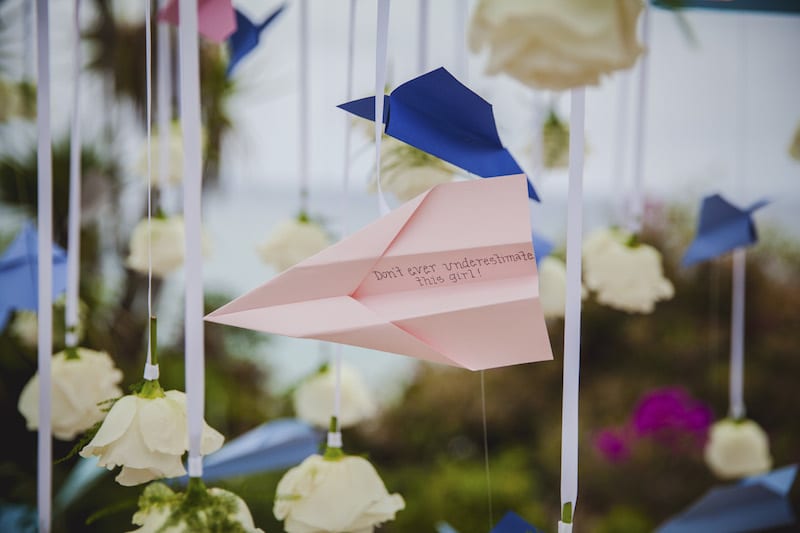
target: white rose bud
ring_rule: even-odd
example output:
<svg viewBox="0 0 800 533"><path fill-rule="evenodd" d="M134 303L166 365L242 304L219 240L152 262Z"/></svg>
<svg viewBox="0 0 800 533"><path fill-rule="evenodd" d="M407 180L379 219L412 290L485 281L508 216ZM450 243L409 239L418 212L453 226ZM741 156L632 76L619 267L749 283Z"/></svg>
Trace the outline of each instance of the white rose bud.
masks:
<svg viewBox="0 0 800 533"><path fill-rule="evenodd" d="M772 465L772 459L770 455L768 437L762 428L752 420L745 420L737 421L730 419L724 419L713 424L710 430L709 438L704 451L705 461L714 474L721 479L733 479L761 474L769 471Z"/></svg>
<svg viewBox="0 0 800 533"><path fill-rule="evenodd" d="M251 513L245 502L234 493L219 488L201 489L205 494L193 501L187 501L186 493L175 492L163 483L152 483L146 487L139 501L139 509L133 516L132 523L141 526L129 533L196 533L201 527L203 531L242 531L246 533L264 533L263 530L255 527Z"/></svg>
<svg viewBox="0 0 800 533"><path fill-rule="evenodd" d="M323 428L327 428L331 417L335 391L335 369L329 366L323 370L307 378L298 386L293 395L294 408L298 418L313 425ZM342 365L341 372L341 408L338 420L340 427L349 427L373 416L376 411L375 403L367 387L358 372L350 366Z"/></svg>
<svg viewBox="0 0 800 533"><path fill-rule="evenodd" d="M599 83L601 75L632 67L642 50L636 38L637 20L643 6L642 0L480 0L476 7L469 32L469 46L475 53L484 48L489 48L488 75L503 72L529 86L553 90L561 90Z"/></svg>
<svg viewBox="0 0 800 533"><path fill-rule="evenodd" d="M296 467L289 470L278 483L273 511L276 518L283 521L286 533L328 532L333 533L372 533L375 526L394 519L396 512L405 508L405 502L399 494L390 494L373 466L364 458L352 456L326 458L313 454Z"/></svg>
<svg viewBox="0 0 800 533"><path fill-rule="evenodd" d="M674 289L670 281L663 276L661 254L651 246L643 244L627 245L631 235L619 230L598 230L588 237L583 246L584 274L585 283L589 289L597 292L598 302L629 313L651 313L657 301L671 298L674 294Z"/></svg>
<svg viewBox="0 0 800 533"><path fill-rule="evenodd" d="M75 348L77 358L72 358L64 351L55 354L51 362L52 388L51 398L52 402L51 412L52 430L55 437L62 440L71 440L104 418L105 414L99 403L119 397L122 393L118 385L122 378L122 373L115 366L108 354L84 348ZM18 409L25 418L28 430L37 430L38 423L39 377L37 372L23 388L18 403Z"/></svg>
<svg viewBox="0 0 800 533"><path fill-rule="evenodd" d="M319 224L303 217L286 220L277 225L265 242L258 247L258 251L263 261L271 265L279 272L287 269L305 259L321 251L330 245L330 240L324 229Z"/></svg>
<svg viewBox="0 0 800 533"><path fill-rule="evenodd" d="M105 467L110 470L119 465L123 468L115 480L122 485L129 486L141 484L156 479L182 476L186 474L181 458L188 449L188 435L185 393L174 390L163 392L156 381L148 381L140 393L123 397L115 402L96 435L79 453L84 457L99 456L98 466ZM222 445L224 437L204 422L202 438L201 453L205 455L218 450Z"/></svg>
<svg viewBox="0 0 800 533"><path fill-rule="evenodd" d="M148 235L152 235L151 251L153 275L157 277L163 277L182 267L184 262L185 254L185 227L183 218L179 216L164 218L154 217L149 221L145 218L136 225L130 240L130 253L127 260L128 267L145 275L148 271ZM202 243L204 256L209 256L211 247L207 235L203 234Z"/></svg>
<svg viewBox="0 0 800 533"><path fill-rule="evenodd" d="M410 200L439 184L451 182L455 176L456 169L443 161L414 147L388 136L384 136L381 146L381 187L383 191L391 193L399 200L403 202ZM377 184L375 178L370 184L369 190L374 193L377 189Z"/></svg>

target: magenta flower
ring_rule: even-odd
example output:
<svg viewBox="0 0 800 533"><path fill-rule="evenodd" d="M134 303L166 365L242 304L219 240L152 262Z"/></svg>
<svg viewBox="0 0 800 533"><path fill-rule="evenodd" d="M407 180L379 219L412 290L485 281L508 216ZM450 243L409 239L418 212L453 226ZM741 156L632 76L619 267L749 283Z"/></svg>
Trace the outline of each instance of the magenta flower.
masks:
<svg viewBox="0 0 800 533"><path fill-rule="evenodd" d="M673 449L700 448L705 444L710 426L713 421L713 413L707 405L690 396L684 389L677 387L668 387L651 391L641 398L633 413L631 425L638 438L651 438L657 443Z"/></svg>
<svg viewBox="0 0 800 533"><path fill-rule="evenodd" d="M618 463L626 461L630 456L630 441L628 433L625 429L614 429L608 428L602 430L595 435L593 442L594 446L603 457L608 461L612 463Z"/></svg>

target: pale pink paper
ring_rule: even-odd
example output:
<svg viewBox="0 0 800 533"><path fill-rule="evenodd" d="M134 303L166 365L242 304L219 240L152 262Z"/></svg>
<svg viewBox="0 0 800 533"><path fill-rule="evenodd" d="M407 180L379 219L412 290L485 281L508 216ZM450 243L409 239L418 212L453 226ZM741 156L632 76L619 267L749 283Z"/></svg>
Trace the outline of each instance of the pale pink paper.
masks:
<svg viewBox="0 0 800 533"><path fill-rule="evenodd" d="M312 338L402 354L434 362L476 370L553 359L539 298L538 277L532 246L526 180L520 175L439 185L336 244L307 259L258 288L206 316L209 321L295 337Z"/></svg>
<svg viewBox="0 0 800 533"><path fill-rule="evenodd" d="M220 43L226 40L236 29L236 20L231 0L198 0L198 17L199 33L210 40ZM179 21L179 15L178 0L172 0L158 12L158 20L177 25Z"/></svg>

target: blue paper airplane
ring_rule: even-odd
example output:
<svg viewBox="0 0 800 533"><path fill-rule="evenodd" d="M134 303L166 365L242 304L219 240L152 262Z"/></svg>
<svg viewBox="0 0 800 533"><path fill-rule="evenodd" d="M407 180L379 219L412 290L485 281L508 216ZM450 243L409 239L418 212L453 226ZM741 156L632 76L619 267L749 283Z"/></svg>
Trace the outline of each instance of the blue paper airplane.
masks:
<svg viewBox="0 0 800 533"><path fill-rule="evenodd" d="M489 533L542 533L538 529L527 522L513 511L508 511L503 517L491 530ZM451 526L445 522L439 522L436 527L438 533L459 533Z"/></svg>
<svg viewBox="0 0 800 533"><path fill-rule="evenodd" d="M524 173L512 156L503 146L498 134L491 104L462 84L445 69L441 67L400 85L384 98L384 113L385 133L393 137L476 175L486 178ZM370 121L375 119L375 101L373 96L341 104L337 107ZM528 194L530 198L539 201L537 193L528 180Z"/></svg>
<svg viewBox="0 0 800 533"><path fill-rule="evenodd" d="M38 234L32 223L26 223L21 231L0 257L0 331L4 328L12 310L38 310ZM57 245L53 245L53 277L52 298L56 298L66 290L66 269L67 253Z"/></svg>
<svg viewBox="0 0 800 533"><path fill-rule="evenodd" d="M766 474L745 479L737 484L714 488L689 508L657 529L657 533L700 533L715 532L734 533L763 530L793 524L795 519L788 496L797 473L798 465L791 465Z"/></svg>
<svg viewBox="0 0 800 533"><path fill-rule="evenodd" d="M226 73L229 78L234 69L240 61L256 48L260 41L260 37L262 32L284 11L286 4L284 3L274 11L260 24L256 25L250 19L237 9L235 9L236 26L236 30L228 39L230 57Z"/></svg>
<svg viewBox="0 0 800 533"><path fill-rule="evenodd" d="M679 7L680 8L700 8L724 10L772 12L781 13L800 13L800 1L796 0L681 0L677 2L674 0L653 0L653 4L658 7L671 8Z"/></svg>
<svg viewBox="0 0 800 533"><path fill-rule="evenodd" d="M699 220L697 235L684 255L682 262L683 266L687 266L714 258L733 249L751 245L757 242L757 234L751 214L769 202L762 200L743 210L731 204L718 194L714 194L703 199Z"/></svg>
<svg viewBox="0 0 800 533"><path fill-rule="evenodd" d="M555 246L553 242L542 236L537 233L532 233L532 240L534 251L537 267L538 267L541 261L551 253Z"/></svg>
<svg viewBox="0 0 800 533"><path fill-rule="evenodd" d="M204 459L203 478L206 482L242 475L281 469L296 465L309 456L318 452L322 435L306 424L294 419L279 419L261 425L229 442L219 450Z"/></svg>

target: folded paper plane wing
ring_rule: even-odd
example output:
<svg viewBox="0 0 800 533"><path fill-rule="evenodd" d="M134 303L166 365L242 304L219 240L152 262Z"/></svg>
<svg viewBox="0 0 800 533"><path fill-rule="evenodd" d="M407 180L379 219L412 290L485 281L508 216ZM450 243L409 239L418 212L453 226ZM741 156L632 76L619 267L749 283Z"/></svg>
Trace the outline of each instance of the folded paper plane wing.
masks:
<svg viewBox="0 0 800 533"><path fill-rule="evenodd" d="M795 523L795 518L788 496L797 474L798 465L791 465L773 471L767 474L752 477L735 484L713 488L687 509L658 528L656 533L695 533L718 532L734 533L765 530Z"/></svg>
<svg viewBox="0 0 800 533"><path fill-rule="evenodd" d="M762 200L745 209L741 209L730 203L717 193L703 199L696 236L684 256L682 264L686 266L711 259L736 248L752 245L757 242L757 233L751 213L768 204L767 200Z"/></svg>
<svg viewBox="0 0 800 533"><path fill-rule="evenodd" d="M275 21L278 17L286 8L286 4L284 3L274 10L264 21L259 24L253 23L245 14L240 11L235 9L236 30L228 39L230 57L226 73L227 76L231 76L238 63L257 47L260 41L261 33Z"/></svg>
<svg viewBox="0 0 800 533"><path fill-rule="evenodd" d="M444 68L438 68L398 86L390 95L384 97L384 111L383 120L386 134L481 177L490 177L520 174L522 170L508 150L503 146L498 134L491 104L462 84ZM375 120L375 100L373 96L341 104L340 108L357 116L370 120ZM539 197L529 181L526 189L530 198L538 201Z"/></svg>
<svg viewBox="0 0 800 533"><path fill-rule="evenodd" d="M236 19L231 0L198 0L198 27L199 33L209 40L220 43L226 40L236 29ZM161 9L158 14L158 20L175 25L179 25L179 0L170 0L168 4Z"/></svg>
<svg viewBox="0 0 800 533"><path fill-rule="evenodd" d="M525 176L521 175L440 185L410 201L347 238L295 266L265 284L208 315L205 320L294 337L318 339L401 354L433 362L476 370L553 359L538 294L538 278L531 238Z"/></svg>

